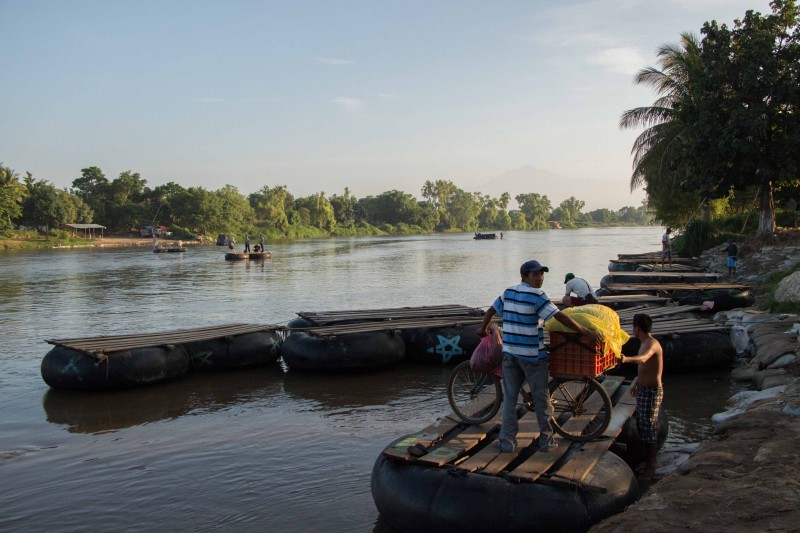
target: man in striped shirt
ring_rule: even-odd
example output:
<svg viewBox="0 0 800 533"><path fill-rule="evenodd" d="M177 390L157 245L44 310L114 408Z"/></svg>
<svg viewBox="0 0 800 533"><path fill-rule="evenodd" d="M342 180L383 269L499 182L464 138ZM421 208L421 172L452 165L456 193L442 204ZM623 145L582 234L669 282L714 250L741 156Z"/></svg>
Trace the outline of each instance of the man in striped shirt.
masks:
<svg viewBox="0 0 800 533"><path fill-rule="evenodd" d="M516 411L517 400L524 381L528 382L531 389L540 430L538 444L540 451L547 451L557 446L550 423L554 411L550 402L548 386L549 375L548 354L544 345L543 323L553 318L576 332L591 338L595 342L599 342L602 336L589 330L558 309L541 289L544 279L544 273L550 270L534 259L526 262L520 267L521 283L506 289L487 311L479 335L484 336L493 317L499 313L503 320L503 388L504 402L500 435L494 446L504 452L513 452L517 446L516 437L519 427Z"/></svg>

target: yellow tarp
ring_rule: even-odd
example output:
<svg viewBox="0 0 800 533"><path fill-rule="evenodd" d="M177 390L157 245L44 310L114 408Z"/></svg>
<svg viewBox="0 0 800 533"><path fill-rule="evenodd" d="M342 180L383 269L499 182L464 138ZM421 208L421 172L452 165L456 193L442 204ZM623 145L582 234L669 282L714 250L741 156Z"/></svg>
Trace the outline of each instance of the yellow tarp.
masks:
<svg viewBox="0 0 800 533"><path fill-rule="evenodd" d="M599 333L618 359L621 357L622 346L631 338L620 326L619 315L612 309L606 306L598 304L588 304L580 306L566 308L562 312L567 315L586 328ZM545 326L548 332L554 331L558 332L575 333L573 330L553 319L548 321Z"/></svg>

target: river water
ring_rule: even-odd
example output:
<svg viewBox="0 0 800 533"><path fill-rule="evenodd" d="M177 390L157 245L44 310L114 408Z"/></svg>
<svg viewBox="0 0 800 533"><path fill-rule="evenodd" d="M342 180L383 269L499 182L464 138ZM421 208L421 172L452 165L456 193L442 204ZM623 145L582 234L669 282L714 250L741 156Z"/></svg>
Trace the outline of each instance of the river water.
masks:
<svg viewBox="0 0 800 533"><path fill-rule="evenodd" d="M149 248L101 248L0 253L0 322L4 339L0 357L0 530L36 531L187 530L216 531L386 531L370 494L370 469L383 448L394 439L427 426L449 411L445 391L449 368L406 364L368 375L326 376L287 371L278 364L240 371L190 375L178 381L144 389L103 393L81 393L50 390L40 377L39 364L51 346L44 339L149 332L233 323L286 324L297 312L449 304L487 307L506 286L517 283L519 264L534 257L550 268L543 287L554 300L562 295L564 273L572 272L597 286L615 254L658 250L661 232L656 226L505 233L503 240L473 240L471 234L306 240L268 244L274 258L264 262L225 262L222 247L191 247L185 254L152 254ZM694 442L708 435L710 415L722 409L731 387L725 373L665 377L665 403L672 424L668 443Z"/></svg>

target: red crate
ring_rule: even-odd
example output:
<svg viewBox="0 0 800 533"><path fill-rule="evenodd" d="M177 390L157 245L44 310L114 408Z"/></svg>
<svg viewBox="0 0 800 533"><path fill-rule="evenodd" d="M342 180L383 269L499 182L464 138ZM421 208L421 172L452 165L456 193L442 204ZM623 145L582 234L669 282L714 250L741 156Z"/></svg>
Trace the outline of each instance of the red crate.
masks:
<svg viewBox="0 0 800 533"><path fill-rule="evenodd" d="M600 375L607 369L616 365L616 358L613 352L609 347L603 354L602 345L596 344L592 346L579 336L575 335L557 332L550 332L549 369L551 375L570 377L590 376L594 377Z"/></svg>

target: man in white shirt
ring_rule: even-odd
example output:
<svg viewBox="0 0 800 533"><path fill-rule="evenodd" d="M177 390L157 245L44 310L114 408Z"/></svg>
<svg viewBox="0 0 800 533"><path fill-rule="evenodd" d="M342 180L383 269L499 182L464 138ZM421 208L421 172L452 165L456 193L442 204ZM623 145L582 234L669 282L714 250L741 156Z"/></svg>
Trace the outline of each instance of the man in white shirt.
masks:
<svg viewBox="0 0 800 533"><path fill-rule="evenodd" d="M588 282L581 278L577 278L573 273L567 273L564 280L565 286L565 294L562 300L564 307L578 306L598 302L591 287Z"/></svg>

